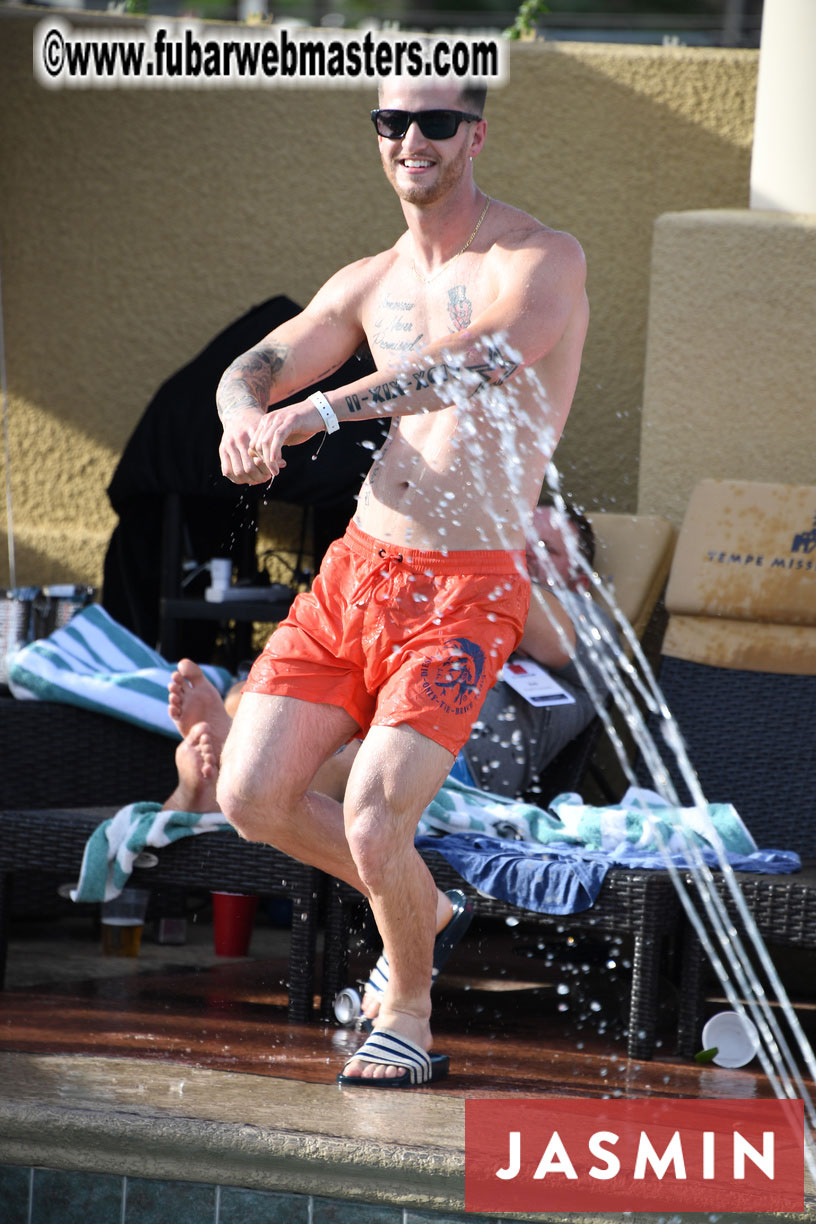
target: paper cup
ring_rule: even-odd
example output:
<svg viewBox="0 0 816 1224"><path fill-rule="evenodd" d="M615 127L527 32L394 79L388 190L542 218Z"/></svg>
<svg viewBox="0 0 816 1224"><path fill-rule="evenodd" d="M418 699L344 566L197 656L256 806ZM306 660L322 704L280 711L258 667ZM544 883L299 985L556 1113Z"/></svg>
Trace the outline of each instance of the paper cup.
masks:
<svg viewBox="0 0 816 1224"><path fill-rule="evenodd" d="M760 1039L756 1027L747 1017L733 1011L724 1011L711 1017L704 1026L702 1036L704 1049L718 1048L712 1060L717 1065L728 1068L736 1068L744 1066L754 1058L760 1046Z"/></svg>
<svg viewBox="0 0 816 1224"><path fill-rule="evenodd" d="M232 578L232 561L228 558L212 558L209 563L212 587L218 590L226 589L230 586Z"/></svg>
<svg viewBox="0 0 816 1224"><path fill-rule="evenodd" d="M342 1026L352 1026L362 1013L360 994L353 988L349 987L340 992L335 998L333 1006L335 1017Z"/></svg>
<svg viewBox="0 0 816 1224"><path fill-rule="evenodd" d="M248 952L258 900L257 896L236 893L212 892L214 949L217 956L238 957L246 956Z"/></svg>

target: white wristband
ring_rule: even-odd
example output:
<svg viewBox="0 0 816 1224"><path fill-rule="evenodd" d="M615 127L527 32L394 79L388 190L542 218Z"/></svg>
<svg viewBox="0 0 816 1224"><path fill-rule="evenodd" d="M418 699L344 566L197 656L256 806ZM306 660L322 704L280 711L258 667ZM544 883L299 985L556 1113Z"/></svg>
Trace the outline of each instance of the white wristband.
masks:
<svg viewBox="0 0 816 1224"><path fill-rule="evenodd" d="M326 396L322 392L318 391L309 396L309 398L319 413L325 424L326 430L329 435L339 430L339 421Z"/></svg>

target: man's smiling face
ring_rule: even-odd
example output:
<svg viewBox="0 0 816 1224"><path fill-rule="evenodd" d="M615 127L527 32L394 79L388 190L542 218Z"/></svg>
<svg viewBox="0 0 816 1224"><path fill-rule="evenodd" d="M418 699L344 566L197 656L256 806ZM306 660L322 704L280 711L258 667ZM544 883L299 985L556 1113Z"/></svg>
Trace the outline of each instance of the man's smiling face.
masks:
<svg viewBox="0 0 816 1224"><path fill-rule="evenodd" d="M432 204L446 196L460 181L468 166L469 158L481 149L484 135L484 123L462 122L450 139L431 141L423 135L417 123L412 123L403 138L394 140L379 136L380 153L385 173L401 200L420 206ZM413 111L440 109L469 111L456 85L441 85L427 86L389 80L380 88L380 108Z"/></svg>

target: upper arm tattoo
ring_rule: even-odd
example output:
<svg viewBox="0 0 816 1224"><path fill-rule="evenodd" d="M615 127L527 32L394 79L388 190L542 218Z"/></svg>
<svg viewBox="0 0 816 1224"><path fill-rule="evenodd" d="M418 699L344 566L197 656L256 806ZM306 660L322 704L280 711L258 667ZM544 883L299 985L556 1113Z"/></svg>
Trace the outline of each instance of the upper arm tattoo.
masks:
<svg viewBox="0 0 816 1224"><path fill-rule="evenodd" d="M261 343L235 359L224 373L220 382L217 395L219 416L223 422L236 413L248 409L260 409L265 411L268 406L273 388L290 352L289 346L281 343Z"/></svg>

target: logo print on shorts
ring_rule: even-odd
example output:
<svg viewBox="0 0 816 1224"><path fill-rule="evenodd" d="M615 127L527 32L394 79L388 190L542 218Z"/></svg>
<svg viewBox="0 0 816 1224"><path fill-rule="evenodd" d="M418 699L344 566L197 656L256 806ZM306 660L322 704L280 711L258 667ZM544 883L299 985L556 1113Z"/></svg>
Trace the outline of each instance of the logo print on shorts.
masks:
<svg viewBox="0 0 816 1224"><path fill-rule="evenodd" d="M445 654L424 660L421 670L422 685L426 695L447 713L467 713L473 706L480 692L480 682L484 669L484 653L476 643L464 638L453 638L444 643Z"/></svg>

